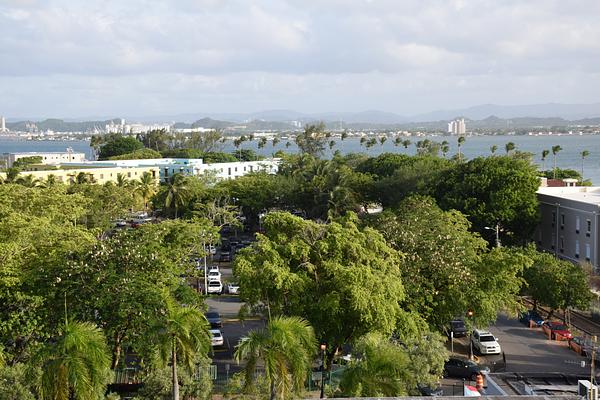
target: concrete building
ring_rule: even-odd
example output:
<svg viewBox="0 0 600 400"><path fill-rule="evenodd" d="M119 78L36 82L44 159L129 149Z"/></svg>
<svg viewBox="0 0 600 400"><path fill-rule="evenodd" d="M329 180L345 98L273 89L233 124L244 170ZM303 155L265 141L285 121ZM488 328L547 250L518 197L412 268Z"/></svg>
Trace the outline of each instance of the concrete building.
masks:
<svg viewBox="0 0 600 400"><path fill-rule="evenodd" d="M600 219L600 187L585 187L571 186L574 182L566 182L570 186L554 187L540 187L537 193L541 216L541 220L536 230L534 238L538 249L554 253L557 257L578 263L589 262L598 273L600 265L598 254L600 235L599 227Z"/></svg>
<svg viewBox="0 0 600 400"><path fill-rule="evenodd" d="M220 163L207 164L201 159L160 158L162 159L125 160L90 161L74 163L62 164L73 168L84 167L95 167L99 168L106 167L148 167L157 168L160 172L160 180L164 182L168 178L177 173L181 173L188 176L197 176L210 175L220 180L227 179L234 179L249 173L262 171L273 174L277 173L280 159L267 159L259 161Z"/></svg>
<svg viewBox="0 0 600 400"><path fill-rule="evenodd" d="M0 157L5 161L8 168L12 167L16 160L27 157L34 157L38 156L42 158L41 163L47 165L56 165L67 162L81 162L85 161L85 154L67 150L66 152L29 152L7 153L2 154Z"/></svg>
<svg viewBox="0 0 600 400"><path fill-rule="evenodd" d="M138 180L146 171L153 177L158 185L159 169L155 167L105 167L87 168L83 167L77 168L61 168L27 171L23 171L18 175L23 176L31 175L34 179L45 181L52 175L57 182L69 184L76 182L79 175L84 174L88 176L93 183L102 184L110 182L116 183L120 174L127 180ZM0 173L0 178L6 178L6 173Z"/></svg>
<svg viewBox="0 0 600 400"><path fill-rule="evenodd" d="M466 132L466 125L463 117L462 119L457 119L452 121L448 123L448 130L447 132L453 135L464 135Z"/></svg>

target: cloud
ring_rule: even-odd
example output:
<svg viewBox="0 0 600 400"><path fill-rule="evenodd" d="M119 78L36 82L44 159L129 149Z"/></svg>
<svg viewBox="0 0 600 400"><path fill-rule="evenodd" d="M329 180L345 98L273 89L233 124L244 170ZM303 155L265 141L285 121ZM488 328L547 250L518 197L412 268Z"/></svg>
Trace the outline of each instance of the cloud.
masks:
<svg viewBox="0 0 600 400"><path fill-rule="evenodd" d="M7 0L0 2L0 84L12 97L0 97L0 112L24 115L51 110L58 114L156 112L162 110L186 112L201 109L216 111L250 111L262 108L290 108L326 110L383 108L403 114L453 106L493 102L511 103L561 101L568 97L576 102L595 101L600 85L596 71L600 56L600 27L595 20L600 11L600 3L593 0L470 1L322 0L318 1L288 0L249 1L245 0L130 0L126 2L114 0ZM517 83L533 93L522 93Z"/></svg>

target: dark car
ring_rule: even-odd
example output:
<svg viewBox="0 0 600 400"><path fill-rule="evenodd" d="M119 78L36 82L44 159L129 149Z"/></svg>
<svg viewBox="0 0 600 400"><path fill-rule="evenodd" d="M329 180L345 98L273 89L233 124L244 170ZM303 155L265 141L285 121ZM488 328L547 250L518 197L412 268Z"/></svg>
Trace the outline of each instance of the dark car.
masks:
<svg viewBox="0 0 600 400"><path fill-rule="evenodd" d="M219 261L222 262L230 262L231 260L231 252L229 251L221 251Z"/></svg>
<svg viewBox="0 0 600 400"><path fill-rule="evenodd" d="M434 397L443 395L443 389L440 387L433 388L429 386L418 384L418 389L421 395L424 396L432 396Z"/></svg>
<svg viewBox="0 0 600 400"><path fill-rule="evenodd" d="M452 377L468 379L475 380L478 374L483 373L489 373L489 368L481 366L472 361L456 358L451 358L444 364L444 377Z"/></svg>
<svg viewBox="0 0 600 400"><path fill-rule="evenodd" d="M467 329L463 320L456 319L458 320L451 320L450 325L449 336L451 332L453 336L454 337L466 337L467 333Z"/></svg>
<svg viewBox="0 0 600 400"><path fill-rule="evenodd" d="M537 326L537 327L541 327L544 322L544 320L536 310L527 310L527 311L521 314L519 320L521 322L529 326L531 322Z"/></svg>
<svg viewBox="0 0 600 400"><path fill-rule="evenodd" d="M222 322L220 314L217 312L206 312L205 316L207 320L210 324L211 328L221 328L222 326Z"/></svg>

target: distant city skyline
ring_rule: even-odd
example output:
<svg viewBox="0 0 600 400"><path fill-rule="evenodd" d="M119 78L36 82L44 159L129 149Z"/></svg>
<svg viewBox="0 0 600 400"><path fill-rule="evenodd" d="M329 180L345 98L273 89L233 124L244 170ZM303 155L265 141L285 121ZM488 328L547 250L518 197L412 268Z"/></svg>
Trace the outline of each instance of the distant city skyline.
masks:
<svg viewBox="0 0 600 400"><path fill-rule="evenodd" d="M600 2L589 0L563 2L558 0L506 1L481 0L436 2L379 0L348 1L328 0L305 2L297 0L250 1L184 0L178 2L133 0L125 2L90 0L5 0L0 3L0 114L10 118L31 117L82 118L92 116L142 116L190 113L246 113L276 109L290 109L307 113L376 110L408 115L465 108L481 104L599 103L600 77L597 67L600 57L600 26L596 23Z"/></svg>

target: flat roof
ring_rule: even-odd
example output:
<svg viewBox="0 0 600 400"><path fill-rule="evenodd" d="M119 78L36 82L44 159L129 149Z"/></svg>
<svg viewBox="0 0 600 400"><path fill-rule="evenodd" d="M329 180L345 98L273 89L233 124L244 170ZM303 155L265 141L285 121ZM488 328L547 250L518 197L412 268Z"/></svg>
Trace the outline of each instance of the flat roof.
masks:
<svg viewBox="0 0 600 400"><path fill-rule="evenodd" d="M600 206L600 187L596 186L566 186L562 187L540 187L536 193L579 202Z"/></svg>
<svg viewBox="0 0 600 400"><path fill-rule="evenodd" d="M73 151L51 152L41 152L37 151L39 152L11 152L3 153L3 155L41 155L46 154L67 155L82 154L86 154L82 152Z"/></svg>

